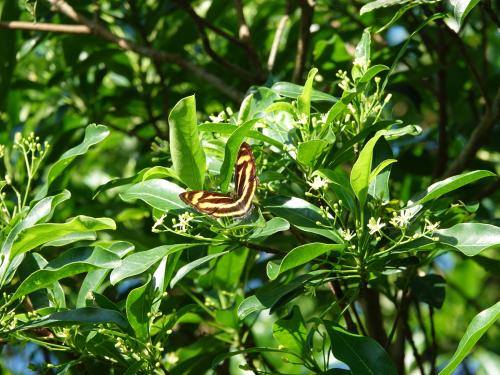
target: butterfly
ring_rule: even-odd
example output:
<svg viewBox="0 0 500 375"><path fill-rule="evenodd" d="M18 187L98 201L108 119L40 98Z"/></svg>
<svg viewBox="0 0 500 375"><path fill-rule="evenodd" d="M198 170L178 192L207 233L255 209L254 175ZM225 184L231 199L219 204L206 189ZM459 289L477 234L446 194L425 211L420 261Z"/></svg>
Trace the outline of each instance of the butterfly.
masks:
<svg viewBox="0 0 500 375"><path fill-rule="evenodd" d="M212 192L201 190L190 191L179 194L180 199L201 213L207 214L217 218L226 217L244 217L249 213L252 207L252 202L259 180L256 174L256 163L250 145L244 142L240 146L235 165L235 179L234 177L235 189L230 195L221 193Z"/></svg>

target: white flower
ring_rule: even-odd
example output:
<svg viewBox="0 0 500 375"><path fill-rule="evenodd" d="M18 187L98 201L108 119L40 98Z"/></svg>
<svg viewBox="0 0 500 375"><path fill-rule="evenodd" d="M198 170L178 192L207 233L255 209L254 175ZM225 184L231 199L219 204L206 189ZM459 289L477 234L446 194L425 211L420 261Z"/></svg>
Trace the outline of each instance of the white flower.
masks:
<svg viewBox="0 0 500 375"><path fill-rule="evenodd" d="M312 190L319 190L324 187L327 186L328 182L327 180L320 177L321 176L316 175L312 181L310 181L306 182L310 185Z"/></svg>
<svg viewBox="0 0 500 375"><path fill-rule="evenodd" d="M411 211L409 210L404 210L400 211L398 216L395 212L393 217L390 221L390 225L391 223L394 227L401 228L405 228L409 223L413 215Z"/></svg>
<svg viewBox="0 0 500 375"><path fill-rule="evenodd" d="M179 221L177 224L175 219L172 220L173 224L173 228L178 232L183 233L187 232L187 229L192 227L189 223L194 218L192 214L188 212L186 212L178 216Z"/></svg>
<svg viewBox="0 0 500 375"><path fill-rule="evenodd" d="M157 227L163 224L164 220L166 216L166 214L162 214L164 215L161 215L159 219L155 222L152 228L152 231L155 232Z"/></svg>
<svg viewBox="0 0 500 375"><path fill-rule="evenodd" d="M437 230L439 228L440 222L437 222L433 223L429 220L426 217L425 219L425 231L433 232Z"/></svg>
<svg viewBox="0 0 500 375"><path fill-rule="evenodd" d="M210 115L209 118L213 123L220 123L226 120L226 116L225 112L221 112L216 116Z"/></svg>
<svg viewBox="0 0 500 375"><path fill-rule="evenodd" d="M370 230L370 235L372 235L378 232L386 225L385 223L381 223L381 219L380 217L375 220L375 218L371 217L367 226Z"/></svg>
<svg viewBox="0 0 500 375"><path fill-rule="evenodd" d="M355 232L351 232L349 228L346 230L340 229L339 232L341 236L345 241L349 241L353 239L356 235L356 233Z"/></svg>

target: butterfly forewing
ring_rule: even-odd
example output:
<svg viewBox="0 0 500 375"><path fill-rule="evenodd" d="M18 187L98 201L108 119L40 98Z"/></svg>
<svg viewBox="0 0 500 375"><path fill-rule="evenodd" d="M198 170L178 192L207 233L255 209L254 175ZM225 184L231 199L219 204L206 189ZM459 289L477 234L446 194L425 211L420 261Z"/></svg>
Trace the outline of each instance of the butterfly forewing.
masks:
<svg viewBox="0 0 500 375"><path fill-rule="evenodd" d="M242 143L239 150L235 166L235 191L231 196L226 194L204 191L203 190L186 192L179 194L180 198L187 204L191 206L200 212L216 217L238 217L245 216L249 211L252 205L252 200L255 193L258 182L254 157L250 147L247 143Z"/></svg>

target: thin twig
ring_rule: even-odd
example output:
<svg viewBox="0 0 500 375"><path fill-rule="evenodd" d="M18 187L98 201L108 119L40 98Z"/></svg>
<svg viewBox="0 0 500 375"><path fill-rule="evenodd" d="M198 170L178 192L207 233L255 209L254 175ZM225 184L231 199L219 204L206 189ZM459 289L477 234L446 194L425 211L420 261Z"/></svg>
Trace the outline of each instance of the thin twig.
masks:
<svg viewBox="0 0 500 375"><path fill-rule="evenodd" d="M305 66L309 44L310 38L310 27L312 23L315 3L314 0L299 0L299 5L301 9L301 14L299 36L295 61L295 65L292 79L295 83L301 79Z"/></svg>
<svg viewBox="0 0 500 375"><path fill-rule="evenodd" d="M51 32L71 34L92 34L92 29L84 25L57 24L45 23L37 23L21 21L6 21L4 22L0 22L0 28L9 29L27 30L36 31Z"/></svg>
<svg viewBox="0 0 500 375"><path fill-rule="evenodd" d="M407 321L404 322L405 335L412 349L413 354L415 358L416 363L422 375L425 375L425 370L424 370L422 357L420 355L413 339L412 333Z"/></svg>
<svg viewBox="0 0 500 375"><path fill-rule="evenodd" d="M443 176L448 177L462 172L470 161L475 157L476 153L483 144L490 140L488 136L495 123L500 117L500 87L496 94L491 106L487 107L479 123L473 131L469 138L469 139L459 155L458 155Z"/></svg>
<svg viewBox="0 0 500 375"><path fill-rule="evenodd" d="M432 343L431 348L431 359L430 357L431 365L431 370L430 374L435 374L436 372L436 366L437 352L438 352L436 335L434 321L434 314L433 307L429 306L430 325L431 329L431 339Z"/></svg>
<svg viewBox="0 0 500 375"><path fill-rule="evenodd" d="M344 295L340 285L339 280L333 280L328 282L329 288L338 301L339 307L344 312L343 316L347 326L348 331L354 333L358 332L356 325L353 320L350 314L348 309L344 308L347 307L343 301Z"/></svg>
<svg viewBox="0 0 500 375"><path fill-rule="evenodd" d="M217 89L235 101L239 101L243 98L243 94L228 85L218 77L210 73L201 67L177 54L161 51L137 44L125 38L120 37L114 34L104 27L98 24L93 22L84 16L78 13L67 3L63 0L47 0L53 7L71 19L90 28L93 34L101 38L109 41L117 45L124 50L129 50L162 62L174 64L190 72L197 77L211 84Z"/></svg>
<svg viewBox="0 0 500 375"><path fill-rule="evenodd" d="M287 22L288 22L291 10L291 0L287 0L286 4L285 13L279 20L275 35L272 44L267 63L267 68L268 72L272 72L274 66L281 41L282 36L284 32Z"/></svg>

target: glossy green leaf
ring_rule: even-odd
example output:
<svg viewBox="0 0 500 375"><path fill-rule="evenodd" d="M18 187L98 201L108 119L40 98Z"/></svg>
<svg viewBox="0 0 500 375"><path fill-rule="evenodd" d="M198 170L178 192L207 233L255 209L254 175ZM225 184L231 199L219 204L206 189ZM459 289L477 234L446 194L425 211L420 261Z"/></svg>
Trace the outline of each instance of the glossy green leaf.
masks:
<svg viewBox="0 0 500 375"><path fill-rule="evenodd" d="M292 309L290 315L277 320L273 325L273 336L281 346L301 356L305 352L307 337L307 329L305 325L304 319L300 311L299 307L295 305Z"/></svg>
<svg viewBox="0 0 500 375"><path fill-rule="evenodd" d="M251 119L250 116L252 107L253 95L254 94L250 94L245 97L240 106L240 108L238 112L238 123L243 123Z"/></svg>
<svg viewBox="0 0 500 375"><path fill-rule="evenodd" d="M220 172L221 184L220 184L222 192L227 192L229 188L229 185L233 177L233 173L234 167L241 143L243 142L249 131L251 131L255 124L257 123L258 119L253 119L237 127L227 140L225 147L224 161L221 167Z"/></svg>
<svg viewBox="0 0 500 375"><path fill-rule="evenodd" d="M445 279L441 276L436 274L428 274L428 275L417 277L411 280L410 285L413 293L417 301L423 302L435 308L441 308L445 298L446 290L446 283Z"/></svg>
<svg viewBox="0 0 500 375"><path fill-rule="evenodd" d="M455 32L459 31L465 19L470 12L480 1L478 0L448 0L449 5L450 3L451 9L452 17L455 22L448 22L448 24Z"/></svg>
<svg viewBox="0 0 500 375"><path fill-rule="evenodd" d="M268 263L267 272L268 277L272 280L276 279L281 274L289 270L307 263L320 256L333 250L339 252L344 249L344 245L336 244L314 243L308 243L297 247L290 251L280 262L272 261Z"/></svg>
<svg viewBox="0 0 500 375"><path fill-rule="evenodd" d="M361 15L372 11L381 8L397 5L402 5L411 1L412 0L377 0L369 2L361 7L360 12Z"/></svg>
<svg viewBox="0 0 500 375"><path fill-rule="evenodd" d="M270 88L275 92L284 97L293 99L297 99L303 92L304 87L303 86L288 82L277 82ZM318 90L313 89L311 93L311 101L316 102L320 101L331 102L335 102L338 100L333 96L325 93Z"/></svg>
<svg viewBox="0 0 500 375"><path fill-rule="evenodd" d="M92 298L95 293L105 280L112 269L99 268L88 272L79 288L76 303L76 308L85 307L86 303L86 300ZM130 252L134 250L134 245L124 241L114 241L109 244L99 243L98 245L115 254L121 259Z"/></svg>
<svg viewBox="0 0 500 375"><path fill-rule="evenodd" d="M224 255L228 253L228 251L212 254L207 255L187 264L180 268L172 279L170 283L170 287L172 288L182 279L190 272L200 266L214 259Z"/></svg>
<svg viewBox="0 0 500 375"><path fill-rule="evenodd" d="M27 277L20 285L12 297L13 301L34 291L51 286L55 282L61 279L92 270L96 268L114 268L120 265L121 261L119 257L111 252L99 247L91 248L74 248L67 251L47 264L44 268L34 272Z"/></svg>
<svg viewBox="0 0 500 375"><path fill-rule="evenodd" d="M297 148L297 161L305 166L313 168L326 149L329 145L328 141L321 139L320 139L303 142L300 142Z"/></svg>
<svg viewBox="0 0 500 375"><path fill-rule="evenodd" d="M312 279L321 275L329 271L323 270L319 271L315 271L304 274L297 277L287 284L272 282L268 284L263 288L258 290L255 295L248 297L239 304L238 309L238 316L240 320L242 320L252 313L261 311L267 309L271 309L271 311L278 306L283 306L285 302L293 298L302 292L306 283Z"/></svg>
<svg viewBox="0 0 500 375"><path fill-rule="evenodd" d="M105 184L102 185L97 188L94 193L93 199L95 199L101 192L115 188L156 178L156 179L163 178L171 177L177 180L179 180L172 169L160 166L154 166L156 167L146 168L143 169L133 176L125 178L119 178L111 180Z"/></svg>
<svg viewBox="0 0 500 375"><path fill-rule="evenodd" d="M49 247L58 247L65 246L72 243L80 241L94 241L97 237L96 232L73 232L75 233L70 233L59 238L53 241L48 242L41 245L42 248Z"/></svg>
<svg viewBox="0 0 500 375"><path fill-rule="evenodd" d="M86 127L84 140L78 145L65 152L49 169L47 176L46 182L38 193L36 199L41 199L46 195L51 185L61 173L66 170L73 160L78 156L84 155L93 146L104 140L110 133L107 126L92 124Z"/></svg>
<svg viewBox="0 0 500 375"><path fill-rule="evenodd" d="M450 245L467 256L474 256L488 249L495 248L500 248L500 228L494 225L478 223L460 223L450 228L437 230L433 233L438 236L440 242Z"/></svg>
<svg viewBox="0 0 500 375"><path fill-rule="evenodd" d="M152 249L135 253L123 259L121 265L113 270L110 276L110 283L113 285L126 278L144 273L146 271L152 266L166 256L170 255L188 248L203 245L203 244L192 243L190 244L180 244L159 246Z"/></svg>
<svg viewBox="0 0 500 375"><path fill-rule="evenodd" d="M272 219L266 222L262 228L256 228L250 236L249 239L257 242L262 241L274 234L280 232L288 230L290 227L290 223L283 218L279 217L273 217Z"/></svg>
<svg viewBox="0 0 500 375"><path fill-rule="evenodd" d="M25 330L38 327L59 326L63 327L84 324L101 324L108 323L115 324L120 327L125 328L130 327L123 315L116 311L106 309L91 307L86 307L77 309L53 313L43 317L18 326L16 330Z"/></svg>
<svg viewBox="0 0 500 375"><path fill-rule="evenodd" d="M452 357L445 367L439 372L439 375L450 375L463 360L467 355L476 343L488 329L492 325L497 321L500 316L500 302L497 303L476 315L469 324L466 331L459 344L457 349Z"/></svg>
<svg viewBox="0 0 500 375"><path fill-rule="evenodd" d="M373 152L375 146L380 137L381 137L385 134L385 130L380 130L365 144L351 170L350 181L352 188L355 194L360 202L360 206L363 207L366 201L372 168Z"/></svg>
<svg viewBox="0 0 500 375"><path fill-rule="evenodd" d="M136 338L142 341L148 340L149 332L149 323L150 319L147 313L150 313L152 304L151 285L151 279L145 284L132 290L128 295L126 301L126 313L128 322L134 331Z"/></svg>
<svg viewBox="0 0 500 375"><path fill-rule="evenodd" d="M328 190L332 190L338 200L342 200L343 204L345 204L351 211L355 211L355 196L350 185L349 179L345 171L340 168L334 170L328 169L321 169L317 172L319 176L326 179L329 183Z"/></svg>
<svg viewBox="0 0 500 375"><path fill-rule="evenodd" d="M338 359L348 365L353 375L396 375L397 373L390 357L381 345L372 338L358 335L349 332L331 322L325 321L325 326L330 337L332 354Z"/></svg>
<svg viewBox="0 0 500 375"><path fill-rule="evenodd" d="M352 70L352 76L355 81L357 81L364 75L368 68L370 63L371 51L371 36L368 28L363 31L361 39L356 47L355 54L355 58Z"/></svg>
<svg viewBox="0 0 500 375"><path fill-rule="evenodd" d="M302 231L316 234L328 238L337 243L343 243L342 239L334 229L327 229L317 225L317 221L326 225L327 223L323 217L320 209L308 202L299 198L293 197L277 196L279 197L274 197L264 202L264 207L269 210L275 215L281 217L297 228Z"/></svg>
<svg viewBox="0 0 500 375"><path fill-rule="evenodd" d="M300 115L304 117L307 121L308 124L310 120L310 115L311 99L313 87L314 79L318 71L315 67L309 71L307 79L304 85L302 93L297 98L297 108Z"/></svg>
<svg viewBox="0 0 500 375"><path fill-rule="evenodd" d="M200 132L209 132L224 135L231 135L238 127L237 125L225 123L205 123L199 125L198 128ZM283 149L283 144L265 135L258 131L254 130L250 130L246 133L246 137L264 142L279 148L279 149Z"/></svg>
<svg viewBox="0 0 500 375"><path fill-rule="evenodd" d="M12 248L11 259L17 255L27 252L45 243L63 238L71 233L80 232L93 232L103 230L112 230L116 229L115 222L109 218L96 218L80 215L64 223L52 223L38 224L24 230L20 233Z"/></svg>
<svg viewBox="0 0 500 375"><path fill-rule="evenodd" d="M410 206L420 204L422 204L440 197L443 195L476 181L483 178L497 176L493 173L485 170L476 170L447 178L447 179L437 182L428 187L425 191L418 194L412 198L408 205Z"/></svg>
<svg viewBox="0 0 500 375"><path fill-rule="evenodd" d="M215 357L212 363L212 368L216 367L227 359L231 357L236 356L243 354L250 353L278 353L291 354L293 355L296 354L286 349L279 349L267 347L256 347L240 350L236 350L220 354Z"/></svg>
<svg viewBox="0 0 500 375"><path fill-rule="evenodd" d="M206 166L205 155L199 140L196 113L196 104L194 95L182 99L177 103L171 111L168 119L169 125L169 131L170 151L174 170L177 175L186 186L192 189L203 189Z"/></svg>
<svg viewBox="0 0 500 375"><path fill-rule="evenodd" d="M359 83L366 83L373 79L376 75L383 71L389 70L389 67L388 67L384 65L374 65L369 68L363 75L359 81Z"/></svg>
<svg viewBox="0 0 500 375"><path fill-rule="evenodd" d="M180 209L186 209L187 207L183 201L179 198L179 194L185 190L170 181L159 179L152 179L146 181L140 182L131 186L126 190L120 194L120 197L127 202L139 199L151 206L161 211L166 211Z"/></svg>

